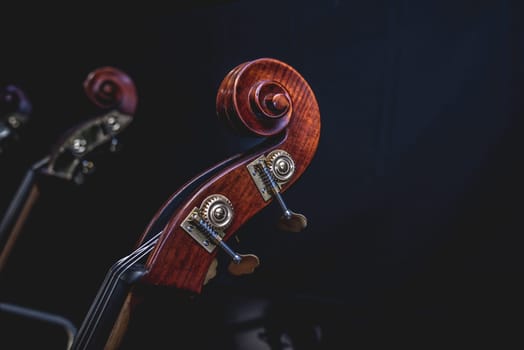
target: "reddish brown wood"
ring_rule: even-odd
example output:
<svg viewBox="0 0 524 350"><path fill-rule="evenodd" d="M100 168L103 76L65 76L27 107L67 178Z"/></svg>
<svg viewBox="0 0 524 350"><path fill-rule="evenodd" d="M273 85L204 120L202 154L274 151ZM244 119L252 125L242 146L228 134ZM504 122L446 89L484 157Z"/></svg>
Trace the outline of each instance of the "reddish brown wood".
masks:
<svg viewBox="0 0 524 350"><path fill-rule="evenodd" d="M179 226L192 209L199 206L206 197L213 194L224 194L234 204L235 216L232 224L226 231L225 241L232 236L243 224L270 203L263 200L247 170L246 165L261 155L276 149L281 149L289 153L295 161L295 173L289 182L284 185L283 192L296 181L309 165L317 149L320 133L320 114L318 104L312 90L306 81L295 69L280 61L269 58L262 58L236 66L224 79L217 94L217 113L219 117L230 124L235 130L245 133L249 132L255 135L281 137L278 143L252 154L248 154L214 176L191 195L169 221L146 264L148 272L144 279L145 283L174 287L196 293L200 293L207 271L217 251L210 254Z"/></svg>
<svg viewBox="0 0 524 350"><path fill-rule="evenodd" d="M134 114L138 99L135 85L131 78L124 72L114 67L106 66L95 69L89 73L83 84L85 92L90 100L98 107L104 109L114 108L126 114Z"/></svg>

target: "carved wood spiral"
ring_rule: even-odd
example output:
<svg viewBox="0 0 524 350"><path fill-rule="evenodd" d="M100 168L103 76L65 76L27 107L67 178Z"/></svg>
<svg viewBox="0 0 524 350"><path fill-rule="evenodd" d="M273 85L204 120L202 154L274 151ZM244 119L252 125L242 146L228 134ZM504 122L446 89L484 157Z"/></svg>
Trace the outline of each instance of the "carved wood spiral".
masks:
<svg viewBox="0 0 524 350"><path fill-rule="evenodd" d="M292 156L295 164L294 176L281 188L282 193L296 181L309 165L315 153L320 135L320 112L314 93L306 81L294 68L283 62L270 58L261 58L238 65L229 72L219 86L216 101L216 112L219 118L234 128L238 132L267 138L268 141L246 152L232 163L216 171L205 183L201 184L184 199L166 225L159 240L146 263L147 273L142 281L148 284L176 287L183 290L199 293L204 283L208 269L219 248L210 253L204 249L186 232L181 228L181 224L191 211L211 195L220 194L229 199L235 208L235 215L222 240L227 241L243 224L272 201L265 201L254 184L246 166L252 161L277 149L283 149Z"/></svg>
<svg viewBox="0 0 524 350"><path fill-rule="evenodd" d="M135 111L137 103L137 93L135 85L131 78L127 74L121 70L110 66L104 66L96 69L89 73L83 84L85 93L92 102L101 109L117 109L123 113L132 115Z"/></svg>

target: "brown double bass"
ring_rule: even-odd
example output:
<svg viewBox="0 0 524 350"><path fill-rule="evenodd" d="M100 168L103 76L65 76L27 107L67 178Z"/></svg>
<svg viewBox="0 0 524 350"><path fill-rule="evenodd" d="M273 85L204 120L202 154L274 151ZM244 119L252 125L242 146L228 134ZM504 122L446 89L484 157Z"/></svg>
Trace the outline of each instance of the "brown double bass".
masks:
<svg viewBox="0 0 524 350"><path fill-rule="evenodd" d="M4 215L0 224L0 272L4 267L27 218L40 193L40 187L39 180L41 176L53 177L78 184L83 183L87 175L94 171L94 163L90 159L94 154L106 151L113 152L119 148L118 135L124 131L132 121L137 104L137 94L135 84L127 74L119 69L109 66L104 66L89 72L83 83L84 92L96 111L82 122L70 128L59 138L49 153L30 167L27 172Z"/></svg>
<svg viewBox="0 0 524 350"><path fill-rule="evenodd" d="M220 84L216 100L216 114L237 132L266 139L251 149L233 156L197 175L172 195L158 211L139 239L135 250L115 263L109 270L73 342L73 350L134 348L138 344L133 339L141 336L128 331L134 320L133 315L138 306L161 290L173 291L172 297L192 299L201 294L203 287L216 273L217 253L225 254L230 260L228 271L234 275L251 274L260 263L256 255L236 253L227 241L251 218L272 202L277 202L283 211L278 227L283 230L298 232L307 227L306 217L292 211L285 204L282 193L295 183L311 162L316 151L320 135L320 112L314 93L303 77L288 64L272 58L260 58L239 65L229 72ZM150 346L151 337L144 342ZM149 322L164 322L156 319Z"/></svg>

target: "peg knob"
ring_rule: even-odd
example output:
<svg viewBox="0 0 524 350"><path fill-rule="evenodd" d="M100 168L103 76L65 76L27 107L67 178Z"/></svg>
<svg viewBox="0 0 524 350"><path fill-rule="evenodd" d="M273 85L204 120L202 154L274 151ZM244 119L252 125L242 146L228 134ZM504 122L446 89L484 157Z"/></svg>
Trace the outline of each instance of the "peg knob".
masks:
<svg viewBox="0 0 524 350"><path fill-rule="evenodd" d="M239 255L240 259L237 263L234 259L228 266L228 271L233 275L238 276L253 273L256 267L260 266L260 261L258 257L252 254L246 254L244 255Z"/></svg>

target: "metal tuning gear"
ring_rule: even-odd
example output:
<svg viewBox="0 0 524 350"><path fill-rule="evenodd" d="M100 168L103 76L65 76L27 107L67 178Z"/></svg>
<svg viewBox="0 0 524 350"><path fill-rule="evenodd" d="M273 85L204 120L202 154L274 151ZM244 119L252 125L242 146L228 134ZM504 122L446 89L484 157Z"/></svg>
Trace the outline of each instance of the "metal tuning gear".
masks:
<svg viewBox="0 0 524 350"><path fill-rule="evenodd" d="M0 86L0 154L14 141L18 141L21 131L31 118L30 117L32 107L31 103L24 92L21 89L14 85L8 85L6 86Z"/></svg>
<svg viewBox="0 0 524 350"><path fill-rule="evenodd" d="M288 209L280 193L282 186L290 180L295 170L295 164L289 153L280 149L272 150L267 156L261 156L246 166L259 191L265 201L275 198L283 211L283 214L278 221L277 226L281 230L293 232L301 232L307 225L307 218L303 215L292 211Z"/></svg>
<svg viewBox="0 0 524 350"><path fill-rule="evenodd" d="M119 148L117 137L132 121L133 117L130 115L122 113L116 110L113 110L108 113L79 124L65 135L59 144L55 145L48 166L43 170L46 174L73 181L78 184L83 183L86 175L91 174L95 169L93 162L85 158L96 149L100 148L107 143L110 152L116 152Z"/></svg>
<svg viewBox="0 0 524 350"><path fill-rule="evenodd" d="M234 211L233 206L229 199L223 195L219 194L213 194L204 199L199 208L196 207L192 210L181 224L181 227L197 241L203 248L212 253L218 245L232 260L228 268L229 272L234 275L240 275L252 273L259 264L259 258L252 254L239 254L233 251L223 240L225 234L224 230L231 225L234 215Z"/></svg>

